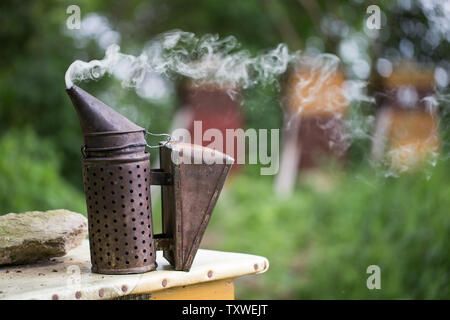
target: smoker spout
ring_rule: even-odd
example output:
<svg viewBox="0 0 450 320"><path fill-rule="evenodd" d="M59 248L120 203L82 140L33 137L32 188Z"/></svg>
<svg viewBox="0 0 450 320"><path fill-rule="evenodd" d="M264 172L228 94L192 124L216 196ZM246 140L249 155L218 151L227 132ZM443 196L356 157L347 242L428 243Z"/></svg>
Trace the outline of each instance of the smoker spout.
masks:
<svg viewBox="0 0 450 320"><path fill-rule="evenodd" d="M135 124L119 113L82 89L74 85L72 87L66 90L77 112L82 129L84 135L109 132L130 132L145 131L145 129Z"/></svg>
<svg viewBox="0 0 450 320"><path fill-rule="evenodd" d="M84 144L83 149L87 155L96 156L104 156L98 152L128 152L132 148L139 148L138 152L143 151L146 145L145 136L145 129L135 124L119 113L82 89L74 85L69 89L66 90L77 112L84 138Z"/></svg>

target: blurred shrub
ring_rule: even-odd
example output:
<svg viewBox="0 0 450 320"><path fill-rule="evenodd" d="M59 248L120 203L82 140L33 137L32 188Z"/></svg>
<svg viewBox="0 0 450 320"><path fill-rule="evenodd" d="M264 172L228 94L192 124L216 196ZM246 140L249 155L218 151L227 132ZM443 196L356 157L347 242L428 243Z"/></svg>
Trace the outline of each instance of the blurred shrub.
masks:
<svg viewBox="0 0 450 320"><path fill-rule="evenodd" d="M44 210L64 208L85 214L85 204L83 195L60 176L60 161L61 157L51 143L36 136L31 129L11 130L0 138L0 149L2 153L0 160L0 215L12 212L17 212L37 210Z"/></svg>
<svg viewBox="0 0 450 320"><path fill-rule="evenodd" d="M206 245L214 249L251 253L267 257L271 263L267 274L245 278L237 287L238 298L301 299L411 299L450 298L450 289L448 285L450 277L450 217L448 213L450 206L450 185L446 182L450 169L442 164L432 170L430 178L423 173L410 174L396 179L382 177L364 168L350 174L328 172L326 179L320 185L303 182L291 197L278 198L273 194L271 178L244 176L233 178L222 195L207 232ZM370 275L365 272L369 265L378 265L381 269L381 290L369 290L366 286L367 279Z"/></svg>

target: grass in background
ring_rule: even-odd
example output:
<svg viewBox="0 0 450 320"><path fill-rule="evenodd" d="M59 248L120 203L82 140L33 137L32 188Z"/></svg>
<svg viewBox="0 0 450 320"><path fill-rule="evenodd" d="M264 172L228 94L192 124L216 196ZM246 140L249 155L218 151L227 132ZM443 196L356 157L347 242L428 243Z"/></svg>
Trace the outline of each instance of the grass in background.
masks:
<svg viewBox="0 0 450 320"><path fill-rule="evenodd" d="M428 177L422 172L403 176L399 178L386 178L366 168L358 169L347 173L335 171L326 173L327 180L319 186L309 183L316 180L305 179L290 197L278 198L273 194L271 178L248 175L233 177L222 194L208 229L204 245L214 249L250 253L268 257L271 266L266 274L246 278L237 285L237 298L278 299L411 299L450 298L450 289L448 285L450 278L450 186L447 180L450 169L442 164L433 169ZM369 265L378 265L381 269L381 290L369 290L366 286L367 275L366 270Z"/></svg>

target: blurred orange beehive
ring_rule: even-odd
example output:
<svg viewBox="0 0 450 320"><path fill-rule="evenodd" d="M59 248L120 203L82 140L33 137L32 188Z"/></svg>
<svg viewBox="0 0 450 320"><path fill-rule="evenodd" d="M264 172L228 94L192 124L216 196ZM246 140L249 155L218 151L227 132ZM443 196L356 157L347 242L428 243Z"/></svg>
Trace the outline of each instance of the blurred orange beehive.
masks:
<svg viewBox="0 0 450 320"><path fill-rule="evenodd" d="M292 70L288 76L286 86L285 95L287 111L289 117L295 117L294 121L298 121L298 146L300 154L299 164L301 168L315 167L325 158L332 157L342 161L345 155L345 141L343 138L345 133L343 117L347 107L347 102L343 93L343 89L345 78L342 72L338 69L329 70L329 69L317 67L318 68L301 68Z"/></svg>
<svg viewBox="0 0 450 320"><path fill-rule="evenodd" d="M377 125L377 132L374 141L381 139L386 140L387 144L386 154L391 166L399 171L405 171L421 164L430 156L437 154L440 148L440 142L438 128L438 115L436 109L428 105L423 98L431 94L434 81L433 73L428 70L423 70L412 64L403 64L386 79L383 95L382 107L378 114ZM380 154L375 156L380 158Z"/></svg>

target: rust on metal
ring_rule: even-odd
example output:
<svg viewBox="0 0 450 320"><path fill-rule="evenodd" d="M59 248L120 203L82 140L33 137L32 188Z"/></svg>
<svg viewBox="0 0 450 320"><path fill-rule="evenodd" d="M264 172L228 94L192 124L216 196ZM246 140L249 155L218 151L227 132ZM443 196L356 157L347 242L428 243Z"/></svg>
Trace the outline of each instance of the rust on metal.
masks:
<svg viewBox="0 0 450 320"><path fill-rule="evenodd" d="M172 175L171 174L160 169L152 169L151 172L151 179L152 185L172 185L173 183Z"/></svg>
<svg viewBox="0 0 450 320"><path fill-rule="evenodd" d="M234 160L225 154L204 147L175 142L171 142L160 147L160 159L162 170L171 174L173 181L173 185L162 185L162 230L167 237L173 239L173 250L164 250L164 257L178 270L189 271L206 228L220 192ZM180 164L171 161L178 156L190 160L190 164L183 161L176 161ZM214 157L216 161L209 161L206 165L205 158Z"/></svg>
<svg viewBox="0 0 450 320"><path fill-rule="evenodd" d="M80 88L74 86L67 90L77 111L84 137L83 173L88 217L92 271L97 273L114 274L140 273L156 269L151 210L150 189L150 169L149 154L145 152L145 130L132 122Z"/></svg>
<svg viewBox="0 0 450 320"><path fill-rule="evenodd" d="M109 274L119 274L140 273L156 269L156 250L164 250L164 256L176 270L189 271L222 187L234 161L231 157L208 148L182 143L170 142L159 145L161 169L150 169L150 154L146 152L145 129L138 126L77 86L66 90L77 110L84 138L82 152L83 176L88 216L91 260L93 272ZM150 191L150 185L160 185L162 189L162 234L153 236L152 213ZM178 157L189 161L172 161ZM104 293L99 291L100 297Z"/></svg>
<svg viewBox="0 0 450 320"><path fill-rule="evenodd" d="M157 250L165 250L163 251L169 250L173 250L174 246L174 243L173 238L166 236L168 235L162 234L158 234L154 235L155 246Z"/></svg>

